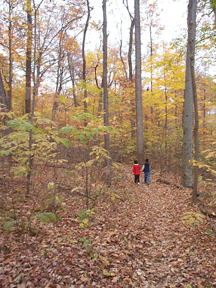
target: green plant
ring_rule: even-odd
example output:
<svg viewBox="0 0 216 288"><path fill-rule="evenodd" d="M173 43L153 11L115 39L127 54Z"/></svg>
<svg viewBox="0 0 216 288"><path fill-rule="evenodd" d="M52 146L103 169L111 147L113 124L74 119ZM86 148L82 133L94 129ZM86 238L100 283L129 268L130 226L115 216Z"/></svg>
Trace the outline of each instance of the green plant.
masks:
<svg viewBox="0 0 216 288"><path fill-rule="evenodd" d="M44 212L37 215L35 215L29 218L24 218L16 219L9 217L5 217L4 222L4 230L7 232L11 232L15 231L19 234L21 234L25 233L29 231L31 232L33 230L39 232L40 232L40 228L39 228L31 223L34 219L38 219L39 220L44 224L50 223L51 222L55 222L57 219L57 215L51 212Z"/></svg>
<svg viewBox="0 0 216 288"><path fill-rule="evenodd" d="M80 227L83 227L81 228L91 226L90 218L92 218L94 214L93 208L92 210L87 210L83 209L78 213L79 217L79 220L76 220L80 222Z"/></svg>
<svg viewBox="0 0 216 288"><path fill-rule="evenodd" d="M211 240L213 239L213 231L210 229L206 229L206 231L205 231Z"/></svg>
<svg viewBox="0 0 216 288"><path fill-rule="evenodd" d="M96 258L95 252L97 252L92 249L92 244L90 243L94 240L90 238L88 239L84 238L80 238L79 241L83 243L82 248L86 248L84 249L90 254L88 255L92 258Z"/></svg>
<svg viewBox="0 0 216 288"><path fill-rule="evenodd" d="M196 227L202 223L205 217L203 214L196 212L187 212L182 215L182 219L185 220L187 225L194 227Z"/></svg>

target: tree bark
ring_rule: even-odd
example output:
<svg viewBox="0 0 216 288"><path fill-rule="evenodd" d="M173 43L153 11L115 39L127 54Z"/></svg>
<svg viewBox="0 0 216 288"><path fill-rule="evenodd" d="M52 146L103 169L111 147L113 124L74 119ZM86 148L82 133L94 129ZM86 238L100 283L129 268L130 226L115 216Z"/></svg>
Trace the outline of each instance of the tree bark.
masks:
<svg viewBox="0 0 216 288"><path fill-rule="evenodd" d="M141 165L143 163L144 155L144 147L143 126L143 118L142 97L142 89L141 68L141 43L140 22L140 7L139 0L134 0L135 18L135 61L136 65L135 70L135 83L136 105L136 117L137 139L137 155L138 161Z"/></svg>

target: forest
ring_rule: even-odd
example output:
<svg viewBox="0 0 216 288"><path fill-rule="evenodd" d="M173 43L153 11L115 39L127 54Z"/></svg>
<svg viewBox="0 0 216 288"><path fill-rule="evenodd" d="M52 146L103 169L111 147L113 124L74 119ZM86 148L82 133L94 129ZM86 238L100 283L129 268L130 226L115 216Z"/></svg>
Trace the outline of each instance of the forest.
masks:
<svg viewBox="0 0 216 288"><path fill-rule="evenodd" d="M165 29L161 18L162 12L175 0L11 0L1 0L0 13L0 226L0 287L29 288L33 287L80 288L96 287L115 288L129 287L154 288L216 288L216 95L216 77L215 70L216 48L216 0L187 0L184 9L187 17L185 29L179 29L170 42L163 40ZM140 185L134 184L133 166L136 159L141 169L146 158L150 159L151 183L144 183L144 173L140 171Z"/></svg>

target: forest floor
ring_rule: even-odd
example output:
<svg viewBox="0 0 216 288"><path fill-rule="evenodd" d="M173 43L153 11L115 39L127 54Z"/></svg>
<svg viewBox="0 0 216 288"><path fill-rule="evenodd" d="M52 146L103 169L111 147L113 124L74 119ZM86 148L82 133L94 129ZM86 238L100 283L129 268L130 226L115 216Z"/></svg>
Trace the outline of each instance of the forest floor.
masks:
<svg viewBox="0 0 216 288"><path fill-rule="evenodd" d="M39 233L25 233L21 235L10 233L1 232L0 281L0 287L67 287L82 288L93 287L120 288L124 287L161 288L165 287L204 288L211 288L216 287L216 234L211 225L215 225L215 220L201 214L198 206L191 203L191 190L159 182L157 173L152 173L152 180L150 185L143 184L143 174L139 186L134 183L130 166L120 165L119 176L113 185L107 190L101 190L93 209L85 211L86 204L83 196L60 189L58 194L61 201L58 212L63 220L41 226L43 231ZM176 178L170 174L165 174L162 178L172 183L178 184ZM26 201L22 207L22 215L27 214L31 201ZM37 225L36 219L31 223ZM2 195L3 202L6 204L5 200Z"/></svg>

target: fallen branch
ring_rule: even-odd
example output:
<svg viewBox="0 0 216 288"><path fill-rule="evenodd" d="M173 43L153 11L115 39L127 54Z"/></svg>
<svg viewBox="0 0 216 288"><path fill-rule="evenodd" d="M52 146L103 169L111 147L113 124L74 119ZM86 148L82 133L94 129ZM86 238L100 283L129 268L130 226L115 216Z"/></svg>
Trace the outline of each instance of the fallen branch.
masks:
<svg viewBox="0 0 216 288"><path fill-rule="evenodd" d="M155 182L161 182L168 185L172 185L179 189L181 189L181 186L178 185L170 182L162 179L159 179Z"/></svg>
<svg viewBox="0 0 216 288"><path fill-rule="evenodd" d="M73 187L67 186L68 187L60 186L64 184L61 184L59 185L58 183L57 188L59 188L65 190L71 190L71 193L76 193L80 195L85 197L94 201L96 201L96 198L92 198L91 196L88 196L84 193L78 190L73 190Z"/></svg>

